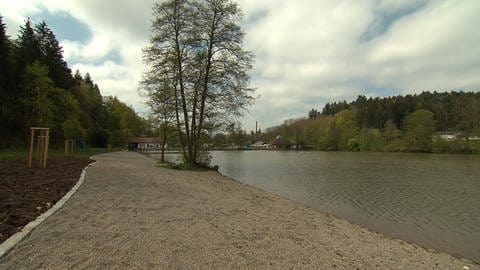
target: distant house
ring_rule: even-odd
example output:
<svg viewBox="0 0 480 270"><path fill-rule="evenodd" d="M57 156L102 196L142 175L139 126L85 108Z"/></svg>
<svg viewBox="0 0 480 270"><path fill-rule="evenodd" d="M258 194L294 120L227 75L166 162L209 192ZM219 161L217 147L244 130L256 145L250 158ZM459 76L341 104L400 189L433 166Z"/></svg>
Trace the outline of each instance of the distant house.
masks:
<svg viewBox="0 0 480 270"><path fill-rule="evenodd" d="M468 140L480 140L480 136L470 136L469 135Z"/></svg>
<svg viewBox="0 0 480 270"><path fill-rule="evenodd" d="M276 138L268 142L268 144L270 147L270 149L282 149L283 147L283 142L280 135L279 134Z"/></svg>
<svg viewBox="0 0 480 270"><path fill-rule="evenodd" d="M262 141L258 141L256 142L250 146L252 150L253 149L260 150L268 149L269 147L270 146Z"/></svg>
<svg viewBox="0 0 480 270"><path fill-rule="evenodd" d="M270 149L274 149L295 150L306 150L313 149L313 145L309 144L306 144L302 142L299 143L293 140L291 140L287 142L284 141L280 135L279 134L276 138L268 142L268 148Z"/></svg>
<svg viewBox="0 0 480 270"><path fill-rule="evenodd" d="M162 146L162 141L160 138L144 137L140 137L136 138L130 138L128 141L128 149L131 151L140 151L157 150L161 150ZM167 148L167 143L165 143L165 148Z"/></svg>
<svg viewBox="0 0 480 270"><path fill-rule="evenodd" d="M438 138L444 140L450 141L455 140L457 136L456 135L454 132L438 132L437 135Z"/></svg>
<svg viewBox="0 0 480 270"><path fill-rule="evenodd" d="M289 142L285 142L279 134L275 139L272 140L268 142L269 149L277 149L294 150L301 149L301 145L300 147L295 141L291 140Z"/></svg>

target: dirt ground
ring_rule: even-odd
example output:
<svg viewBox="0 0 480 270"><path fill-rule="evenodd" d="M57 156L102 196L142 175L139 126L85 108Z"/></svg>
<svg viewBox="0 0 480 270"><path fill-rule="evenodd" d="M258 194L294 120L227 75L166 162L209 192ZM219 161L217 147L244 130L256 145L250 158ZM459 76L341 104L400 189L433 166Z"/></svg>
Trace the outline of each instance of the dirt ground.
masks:
<svg viewBox="0 0 480 270"><path fill-rule="evenodd" d="M78 180L83 168L93 161L86 158L49 158L47 169L31 168L27 168L25 159L0 159L0 243L4 242L9 237L20 230L27 224L41 214L46 211L60 199L75 185Z"/></svg>

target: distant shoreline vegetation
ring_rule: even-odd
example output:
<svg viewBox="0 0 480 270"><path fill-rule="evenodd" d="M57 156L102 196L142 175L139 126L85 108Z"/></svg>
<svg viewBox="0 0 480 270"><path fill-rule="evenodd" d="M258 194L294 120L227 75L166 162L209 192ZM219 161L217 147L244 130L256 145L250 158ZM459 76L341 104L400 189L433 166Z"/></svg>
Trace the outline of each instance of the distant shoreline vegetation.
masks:
<svg viewBox="0 0 480 270"><path fill-rule="evenodd" d="M266 129L264 133L259 130L248 133L232 126L227 134L217 134L212 139L211 148L268 149L303 149L337 151L412 152L480 154L480 93L470 92L424 92L418 95L394 96L385 98L360 96L354 101L348 103L344 101L326 104L321 111L313 109L308 113L308 117L285 121L282 125Z"/></svg>

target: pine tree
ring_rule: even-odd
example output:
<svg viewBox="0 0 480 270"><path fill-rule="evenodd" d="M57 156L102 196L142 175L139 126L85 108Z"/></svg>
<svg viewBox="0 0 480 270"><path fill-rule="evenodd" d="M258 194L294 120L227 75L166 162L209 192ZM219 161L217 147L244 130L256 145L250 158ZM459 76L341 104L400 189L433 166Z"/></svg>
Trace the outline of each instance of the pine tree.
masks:
<svg viewBox="0 0 480 270"><path fill-rule="evenodd" d="M41 62L47 66L49 70L49 76L53 81L56 87L66 89L70 89L73 85L73 79L71 73L71 71L68 67L63 57L63 49L60 45L51 29L47 25L44 21L35 26L35 31L41 53Z"/></svg>
<svg viewBox="0 0 480 270"><path fill-rule="evenodd" d="M3 94L6 90L8 83L9 66L10 44L9 37L7 36L5 23L4 25L3 20L3 18L0 14L0 90Z"/></svg>
<svg viewBox="0 0 480 270"><path fill-rule="evenodd" d="M24 73L27 66L32 64L36 61L41 59L41 51L40 46L30 19L27 19L24 26L20 27L18 38L15 43L17 48L16 55L16 60L17 70L16 74L19 76Z"/></svg>
<svg viewBox="0 0 480 270"><path fill-rule="evenodd" d="M83 78L79 70L77 69L75 72L74 77L73 75L74 84L78 86L79 85L80 85L83 80Z"/></svg>
<svg viewBox="0 0 480 270"><path fill-rule="evenodd" d="M94 86L94 84L89 73L88 72L85 74L84 81L89 87L93 88Z"/></svg>
<svg viewBox="0 0 480 270"><path fill-rule="evenodd" d="M12 114L12 107L13 99L11 91L11 81L10 79L11 75L10 52L11 44L6 32L6 27L3 22L3 18L4 17L0 16L0 120L2 124L0 132L4 133L10 130L9 125L13 117Z"/></svg>
<svg viewBox="0 0 480 270"><path fill-rule="evenodd" d="M53 108L55 105L49 97L50 93L54 91L54 86L52 81L48 76L48 68L36 60L32 65L28 65L25 69L25 72L22 77L21 90L21 97L19 100L23 108L24 115L23 118L25 132L32 126L52 127L54 123L52 122L53 114Z"/></svg>

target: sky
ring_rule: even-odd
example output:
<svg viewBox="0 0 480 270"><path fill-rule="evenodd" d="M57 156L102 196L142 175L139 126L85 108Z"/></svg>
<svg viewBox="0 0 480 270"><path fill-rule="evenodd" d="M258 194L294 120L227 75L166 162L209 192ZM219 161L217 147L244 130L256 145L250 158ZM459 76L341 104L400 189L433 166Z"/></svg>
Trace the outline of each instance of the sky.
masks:
<svg viewBox="0 0 480 270"><path fill-rule="evenodd" d="M312 108L319 110L328 102L347 100L352 101L359 95L380 97L418 93L425 91L480 91L480 1L474 0L351 0L347 1L333 0L237 0L243 12L243 28L246 33L244 48L255 53L255 64L251 74L250 85L255 88L256 101L239 120L247 131L255 129L255 120L261 129L281 124L284 120L305 117ZM142 114L149 113L145 101L138 93L138 83L145 69L142 59L142 49L149 43L153 0L134 1L98 0L16 0L0 2L0 12L7 26L7 32L12 38L16 37L19 28L29 16L35 24L44 20L54 32L64 50L64 56L72 71L79 70L83 74L89 72L92 78L99 86L103 95L114 95Z"/></svg>

